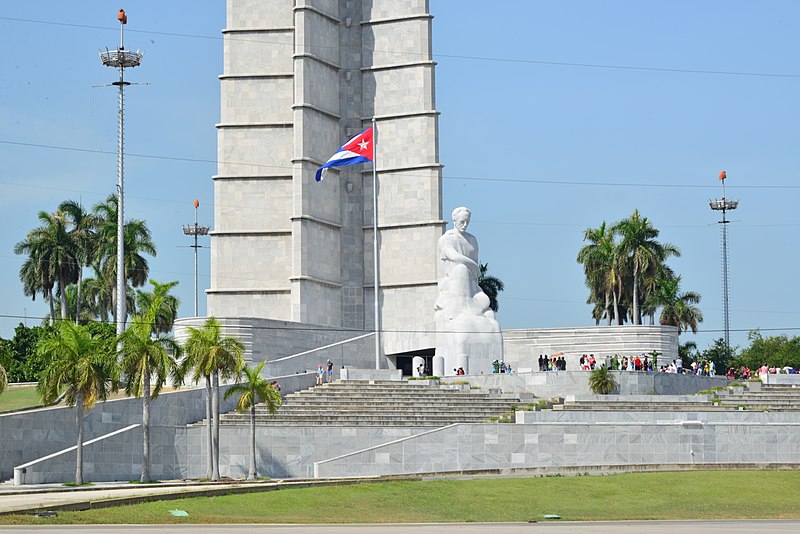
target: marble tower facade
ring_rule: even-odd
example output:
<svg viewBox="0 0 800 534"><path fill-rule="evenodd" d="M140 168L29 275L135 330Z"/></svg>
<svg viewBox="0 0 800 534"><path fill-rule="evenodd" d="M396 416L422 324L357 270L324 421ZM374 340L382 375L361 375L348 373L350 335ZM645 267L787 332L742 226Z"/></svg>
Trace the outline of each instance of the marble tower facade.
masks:
<svg viewBox="0 0 800 534"><path fill-rule="evenodd" d="M227 20L224 34L224 71L221 77L221 119L218 128L218 171L215 182L215 224L211 239L211 285L207 292L208 315L267 319L367 331L373 329L372 168L370 164L330 170L322 183L314 182L314 172L343 142L376 121L380 289L385 354L434 347L433 304L436 297L436 242L443 232L441 169L438 151L438 118L434 95L434 69L431 50L431 20L427 0L227 0Z"/></svg>

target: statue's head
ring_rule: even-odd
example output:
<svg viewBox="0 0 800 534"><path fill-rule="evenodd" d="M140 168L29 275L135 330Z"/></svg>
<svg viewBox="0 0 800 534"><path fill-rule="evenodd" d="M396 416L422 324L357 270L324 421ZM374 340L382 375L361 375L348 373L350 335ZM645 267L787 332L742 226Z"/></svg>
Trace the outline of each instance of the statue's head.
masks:
<svg viewBox="0 0 800 534"><path fill-rule="evenodd" d="M455 230L456 229L461 233L465 232L469 224L471 217L471 213L469 209L465 207L458 207L452 211L452 218Z"/></svg>

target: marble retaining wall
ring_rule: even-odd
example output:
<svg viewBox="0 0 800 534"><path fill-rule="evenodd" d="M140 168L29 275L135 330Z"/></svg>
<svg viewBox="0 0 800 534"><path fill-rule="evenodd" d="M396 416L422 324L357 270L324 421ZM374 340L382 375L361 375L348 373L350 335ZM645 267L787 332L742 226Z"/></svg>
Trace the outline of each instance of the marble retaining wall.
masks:
<svg viewBox="0 0 800 534"><path fill-rule="evenodd" d="M578 327L534 329L503 330L505 361L518 370L538 370L538 357L543 354L551 355L560 352L564 353L568 370L578 369L580 355L585 354L594 354L597 359L602 362L606 355L634 356L655 351L659 352L658 363L665 364L677 358L678 338L677 327L654 325L624 325L618 326Z"/></svg>
<svg viewBox="0 0 800 534"><path fill-rule="evenodd" d="M344 453L414 435L422 430L408 427L388 428L352 427L320 427L313 428L285 427L257 427L257 463L259 476L275 478L300 478L313 477L313 462ZM206 477L207 445L206 426L153 426L151 430L151 475L153 479L162 480ZM135 424L86 442L84 446L84 480L95 482L139 479L141 473L142 453L142 425ZM59 483L75 480L76 446L72 446L48 456L19 466L15 470L15 484ZM246 478L249 468L249 426L223 426L220 430L220 472L223 477Z"/></svg>
<svg viewBox="0 0 800 534"><path fill-rule="evenodd" d="M75 407L54 407L0 415L0 480L12 477L14 467L48 455L74 445L77 438ZM197 421L205 418L206 397L204 388L195 388L160 394L151 404L151 421L153 425L175 424L180 425ZM127 426L141 422L141 399L125 398L99 403L84 416L84 437L88 440L108 434ZM228 411L234 409L235 403L233 399L221 402L221 409Z"/></svg>
<svg viewBox="0 0 800 534"><path fill-rule="evenodd" d="M11 478L15 467L73 447L77 439L75 409L68 407L55 407L0 415L0 480ZM151 423L153 427L189 424L204 419L206 412L206 397L204 387L163 393L151 402ZM99 403L84 416L84 433L86 441L105 436L130 425L141 423L141 399L125 398ZM282 393L286 394L313 386L315 382L314 374L309 373L277 377ZM220 398L220 408L222 412L233 411L237 400ZM141 449L141 440L133 439L134 445ZM221 397L229 386L222 385ZM74 477L74 452L72 473Z"/></svg>
<svg viewBox="0 0 800 534"><path fill-rule="evenodd" d="M485 389L500 389L505 393L528 393L544 399L548 399L570 395L590 395L591 391L588 385L590 372L582 371L561 371L557 372L517 372L506 374L471 375L441 378L442 383L466 380L472 385ZM692 394L718 386L726 386L729 381L724 376L708 377L689 375L619 371L612 372L619 385L618 393L624 395L685 395Z"/></svg>
<svg viewBox="0 0 800 534"><path fill-rule="evenodd" d="M357 452L317 462L314 467L315 477L409 474L446 471L639 465L800 463L800 423L757 423L685 421L677 422L667 422L498 424L494 425L456 424Z"/></svg>

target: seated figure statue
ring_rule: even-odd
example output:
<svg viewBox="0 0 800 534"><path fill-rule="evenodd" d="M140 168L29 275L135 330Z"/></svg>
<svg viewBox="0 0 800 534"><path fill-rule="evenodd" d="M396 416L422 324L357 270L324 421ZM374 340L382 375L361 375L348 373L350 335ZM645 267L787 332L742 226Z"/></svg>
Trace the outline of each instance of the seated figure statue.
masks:
<svg viewBox="0 0 800 534"><path fill-rule="evenodd" d="M466 231L470 221L471 213L466 207L458 207L452 213L454 228L446 232L438 241L437 249L438 269L438 296L434 307L437 332L436 341L436 357L443 357L444 375L455 374L455 370L463 368L466 373L477 374L481 372L490 373L492 361L503 356L500 328L490 307L490 300L477 284L480 274L477 239Z"/></svg>

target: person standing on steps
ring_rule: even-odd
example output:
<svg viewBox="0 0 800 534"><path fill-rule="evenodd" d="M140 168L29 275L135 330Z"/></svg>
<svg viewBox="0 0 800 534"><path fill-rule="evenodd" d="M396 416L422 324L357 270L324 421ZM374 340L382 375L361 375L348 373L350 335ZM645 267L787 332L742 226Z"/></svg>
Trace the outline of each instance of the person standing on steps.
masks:
<svg viewBox="0 0 800 534"><path fill-rule="evenodd" d="M327 361L327 379L328 383L332 383L333 367L333 363L329 358Z"/></svg>
<svg viewBox="0 0 800 534"><path fill-rule="evenodd" d="M316 381L316 385L321 385L323 384L324 374L324 369L321 363L318 366Z"/></svg>

